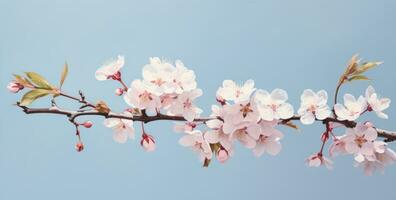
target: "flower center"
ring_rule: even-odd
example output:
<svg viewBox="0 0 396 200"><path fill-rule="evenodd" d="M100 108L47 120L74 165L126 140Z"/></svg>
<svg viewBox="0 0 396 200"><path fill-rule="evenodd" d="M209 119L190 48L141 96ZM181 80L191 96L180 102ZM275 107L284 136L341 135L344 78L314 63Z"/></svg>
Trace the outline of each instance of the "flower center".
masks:
<svg viewBox="0 0 396 200"><path fill-rule="evenodd" d="M362 147L363 144L367 142L367 140L363 137L365 136L359 136L355 138L355 143L360 147Z"/></svg>
<svg viewBox="0 0 396 200"><path fill-rule="evenodd" d="M246 117L248 113L253 112L253 111L250 107L250 103L249 103L245 105L240 104L241 108L240 111L243 115L243 117Z"/></svg>

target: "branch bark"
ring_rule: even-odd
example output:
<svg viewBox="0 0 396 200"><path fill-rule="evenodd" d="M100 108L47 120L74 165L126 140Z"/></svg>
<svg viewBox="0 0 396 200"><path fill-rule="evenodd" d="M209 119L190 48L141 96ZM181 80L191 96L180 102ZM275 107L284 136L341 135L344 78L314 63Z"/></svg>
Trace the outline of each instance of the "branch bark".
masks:
<svg viewBox="0 0 396 200"><path fill-rule="evenodd" d="M77 117L90 115L95 116L101 116L105 118L111 118L126 119L134 121L139 121L145 123L156 121L164 120L173 121L187 121L181 116L174 116L166 115L159 113L156 115L150 116L143 112L142 115L133 116L133 117L123 115L110 112L111 113L102 113L95 110L85 111L78 111L66 110L55 107L49 108L29 108L25 106L21 106L17 104L22 109L24 113L29 114L54 114L67 116L71 122L74 122ZM391 142L396 141L396 131L390 131L378 128L376 128L379 137L383 137L385 142ZM323 120L316 120L325 124L329 122L333 122L343 124L345 127L352 128L356 126L356 122L352 121L340 120L330 117ZM290 118L282 120L281 124L285 124L290 121L300 120L300 116L294 116ZM216 118L205 117L193 119L196 122L205 122L209 120L215 119Z"/></svg>

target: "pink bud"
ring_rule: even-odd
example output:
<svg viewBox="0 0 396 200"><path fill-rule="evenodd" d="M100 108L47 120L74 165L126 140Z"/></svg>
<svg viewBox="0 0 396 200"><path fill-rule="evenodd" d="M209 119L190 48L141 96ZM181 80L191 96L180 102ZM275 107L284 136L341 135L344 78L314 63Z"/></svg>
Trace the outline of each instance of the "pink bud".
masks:
<svg viewBox="0 0 396 200"><path fill-rule="evenodd" d="M125 91L121 88L117 88L115 91L115 93L117 96L121 96L124 92Z"/></svg>
<svg viewBox="0 0 396 200"><path fill-rule="evenodd" d="M16 93L23 89L25 87L19 83L15 81L12 81L8 84L7 89L11 92Z"/></svg>
<svg viewBox="0 0 396 200"><path fill-rule="evenodd" d="M217 154L217 159L220 163L224 163L228 160L229 156L228 151L224 149L220 149Z"/></svg>
<svg viewBox="0 0 396 200"><path fill-rule="evenodd" d="M146 152L150 152L154 151L156 147L155 144L154 138L152 136L145 133L142 135L142 139L140 143L143 148Z"/></svg>
<svg viewBox="0 0 396 200"><path fill-rule="evenodd" d="M78 142L75 147L76 151L79 152L83 151L84 147L83 143L82 142Z"/></svg>
<svg viewBox="0 0 396 200"><path fill-rule="evenodd" d="M87 121L82 124L85 128L90 128L94 125L93 124L91 121Z"/></svg>

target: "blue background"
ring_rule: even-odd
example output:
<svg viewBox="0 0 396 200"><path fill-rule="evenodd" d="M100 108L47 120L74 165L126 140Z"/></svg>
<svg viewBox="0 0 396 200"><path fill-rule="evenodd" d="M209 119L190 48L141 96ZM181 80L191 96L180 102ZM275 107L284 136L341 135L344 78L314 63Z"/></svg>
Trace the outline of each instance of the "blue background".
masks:
<svg viewBox="0 0 396 200"><path fill-rule="evenodd" d="M288 91L291 102L297 109L301 92L306 88L325 89L332 95L336 83L348 60L354 53L359 53L365 59L386 61L380 68L367 74L374 79L371 83L384 96L396 99L394 84L396 57L395 1L347 1L343 0L323 1L312 0L290 1L283 0L265 1L252 0L246 1L136 1L102 0L70 1L48 0L26 1L15 0L11 1L0 0L0 79L0 103L0 200L29 199L258 199L370 199L395 199L394 186L396 175L396 166L388 167L385 174L366 177L360 169L353 168L352 156L335 157L335 168L332 172L324 168L307 168L303 160L320 148L319 138L323 128L320 124L303 127L300 133L282 127L285 134L282 152L276 157L266 156L256 159L250 151L238 146L234 157L225 166L214 162L208 169L204 169L193 152L180 146L177 142L180 135L172 131L173 122L153 122L146 129L156 137L158 150L153 153L145 153L136 140L123 145L113 142L111 130L104 128L101 118L91 118L95 124L93 128L81 132L87 150L77 154L74 149L75 139L73 126L62 116L40 115L28 116L12 105L18 100L20 95L12 95L5 88L15 72L34 71L44 74L51 82L57 83L64 61L69 63L70 73L63 89L75 95L80 88L91 101L104 100L115 110L122 110L126 105L122 99L113 95L113 91L119 85L112 81L99 82L95 80L94 72L102 62L119 54L126 55L126 65L123 71L124 78L129 82L141 76L141 67L148 62L148 57L155 56L181 60L196 73L199 86L205 93L197 102L208 114L217 89L224 79L243 81L250 78L254 79L257 87L269 90L279 87ZM378 119L371 112L369 116L379 127L396 130L396 107L392 106L387 111L391 120ZM356 95L362 94L369 82L356 82L343 87L342 94L346 91ZM48 106L50 101L43 99L32 106ZM68 107L73 106L63 99L57 103Z"/></svg>

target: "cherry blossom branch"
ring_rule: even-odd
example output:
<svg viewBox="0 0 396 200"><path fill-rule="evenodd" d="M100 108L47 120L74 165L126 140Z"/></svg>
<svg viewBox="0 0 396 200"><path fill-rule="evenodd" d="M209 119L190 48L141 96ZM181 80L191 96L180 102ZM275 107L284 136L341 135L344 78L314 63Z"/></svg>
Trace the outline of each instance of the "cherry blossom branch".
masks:
<svg viewBox="0 0 396 200"><path fill-rule="evenodd" d="M357 120L360 116L373 111L380 118L387 119L388 115L382 112L390 106L390 99L380 97L372 86L367 87L364 98L362 95L357 98L351 94L344 94L344 104L338 102L338 95L343 84L357 80L369 80L363 73L382 63L370 62L361 63L355 54L350 61L346 69L339 79L335 90L333 107L328 105L328 96L325 90L315 92L309 88L302 92L300 106L296 113L291 104L287 102L288 98L287 92L278 88L271 92L255 88L253 80L247 80L242 86L231 80L224 80L222 86L216 91L216 99L219 104L213 105L210 117L199 117L203 111L193 101L204 93L197 86L195 79L195 73L178 60L173 64L158 58L150 58L150 63L143 67L143 79L137 79L132 81L129 88L122 79L121 69L124 65L124 57L120 56L101 66L95 73L96 79L100 81L111 80L117 81L121 86L114 91L117 96L122 96L128 106L124 112L118 113L112 112L104 101L93 103L87 101L83 93L79 90L79 96L72 96L61 90L68 72L68 66L65 64L58 87L51 84L42 76L34 72L26 72L26 77L15 75L15 80L9 83L8 89L15 94L25 88L29 89L16 104L27 114L52 114L66 116L70 122L75 126L77 139L76 150L80 152L84 149L80 133L79 127L89 128L94 124L90 121L78 122L77 118L81 116L100 116L105 118L104 125L109 128L113 129L113 138L116 142L123 143L135 136L134 122L141 122L142 133L140 144L146 152L155 151L155 138L145 131L144 124L161 120L186 122L174 125L175 131L185 133L178 142L183 146L191 148L198 153L204 167L208 166L214 156L222 164L233 154L234 148L233 143L237 141L247 148L252 150L253 154L258 157L265 153L272 155L278 154L281 148L281 141L283 134L274 126L281 125L299 129L292 121L300 121L304 126L319 122L325 126L325 130L322 134L320 150L310 156L307 160L308 166L317 167L323 165L331 169L332 161L324 155L327 143L332 142L328 148L330 157L335 153L352 154L358 165L364 168L366 174L371 174L375 169L379 169L396 161L396 153L385 144L396 140L396 131L390 131L377 128L369 121L362 123ZM58 96L75 101L80 104L79 110L68 110L58 107L55 101ZM50 108L33 108L27 107L36 100L47 95L52 95ZM346 132L342 135L336 136L332 130L337 127L344 127ZM379 136L383 141L377 140Z"/></svg>
<svg viewBox="0 0 396 200"><path fill-rule="evenodd" d="M107 118L113 118L130 120L135 121L139 121L144 123L148 123L154 121L159 121L163 120L172 121L187 121L183 116L172 116L166 115L159 113L153 116L149 116L142 111L142 115L130 117L122 114L108 113L102 113L98 111L94 110L90 111L76 111L60 109L56 107L48 108L30 108L16 104L21 108L22 108L24 113L29 114L53 114L64 115L68 117L70 121L74 122L77 117L84 116L101 116ZM378 128L376 128L379 137L385 138L385 142L391 142L396 141L396 131L390 131ZM323 120L315 120L325 124L331 122L338 123L344 125L345 127L352 128L356 126L356 122L344 120L340 120L330 117ZM294 116L290 118L282 120L279 124L285 124L290 121L296 121L300 120L300 116ZM215 119L211 117L194 118L194 122L204 122ZM71 98L75 100L75 98Z"/></svg>

